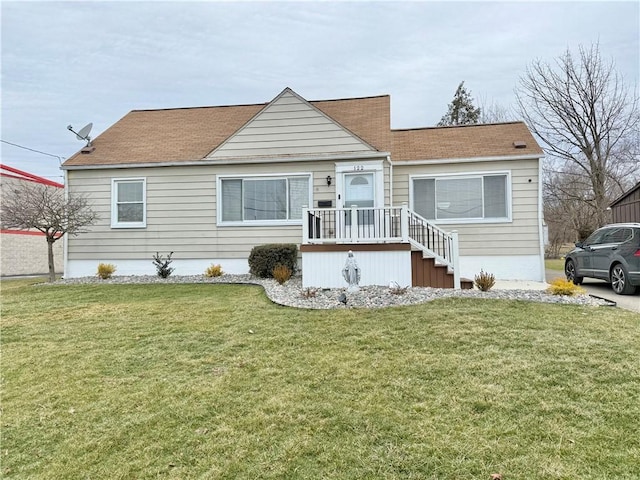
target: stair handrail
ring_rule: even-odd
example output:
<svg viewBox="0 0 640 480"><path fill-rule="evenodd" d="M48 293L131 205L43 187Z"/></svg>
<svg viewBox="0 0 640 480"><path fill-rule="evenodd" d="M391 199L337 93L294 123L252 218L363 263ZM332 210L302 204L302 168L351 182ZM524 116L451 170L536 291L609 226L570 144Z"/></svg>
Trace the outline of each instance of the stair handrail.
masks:
<svg viewBox="0 0 640 480"><path fill-rule="evenodd" d="M452 234L443 230L420 215L412 210L408 210L409 220L409 240L413 245L431 255L440 263L447 265L453 270L454 266L454 251L452 242L453 236ZM419 236L416 227L421 229ZM432 240L425 243L425 239ZM424 228L427 232L427 235L424 234Z"/></svg>
<svg viewBox="0 0 640 480"><path fill-rule="evenodd" d="M407 226L409 241L411 244L430 255L438 262L447 266L448 270L452 271L454 278L454 289L461 289L461 281L459 261L459 250L458 231L447 232L441 229L414 211L406 209L407 213ZM436 234L438 239L437 245L439 246L440 253L434 249L429 247L421 238L416 238L415 231L416 224L423 229L426 227L428 232L432 232ZM427 237L435 238L433 234Z"/></svg>

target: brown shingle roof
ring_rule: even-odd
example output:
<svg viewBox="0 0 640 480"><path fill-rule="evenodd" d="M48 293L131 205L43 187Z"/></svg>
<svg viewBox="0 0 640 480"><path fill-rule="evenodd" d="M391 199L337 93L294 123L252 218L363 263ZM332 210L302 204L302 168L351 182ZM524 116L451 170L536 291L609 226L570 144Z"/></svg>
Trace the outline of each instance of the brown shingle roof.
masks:
<svg viewBox="0 0 640 480"><path fill-rule="evenodd" d="M530 154L543 154L543 152L526 126L522 121L508 123L460 126L454 127L440 127L406 130L392 130L393 145L392 150L392 160L396 161L491 157L502 156L512 156ZM526 142L526 148L515 149L514 142Z"/></svg>
<svg viewBox="0 0 640 480"><path fill-rule="evenodd" d="M378 150L384 152L389 152L391 148L390 121L390 95L352 99L316 101L309 102Z"/></svg>
<svg viewBox="0 0 640 480"><path fill-rule="evenodd" d="M259 111L264 108L264 104L223 107L210 107L158 110L133 110L93 140L94 151L90 154L77 153L65 162L64 166L97 165L106 165L194 161L202 158L229 136L241 127Z"/></svg>
<svg viewBox="0 0 640 480"><path fill-rule="evenodd" d="M63 166L105 166L122 164L126 165L197 161L202 159L256 115L266 104L150 110L133 110L92 141L95 149L91 154L76 153L65 162ZM313 101L309 102L366 142L382 152L391 152L392 161L480 157L542 153L526 126L522 122L476 126L430 128L411 130L390 130L390 96L383 95L371 97L333 100ZM513 141L525 141L528 148L515 150Z"/></svg>

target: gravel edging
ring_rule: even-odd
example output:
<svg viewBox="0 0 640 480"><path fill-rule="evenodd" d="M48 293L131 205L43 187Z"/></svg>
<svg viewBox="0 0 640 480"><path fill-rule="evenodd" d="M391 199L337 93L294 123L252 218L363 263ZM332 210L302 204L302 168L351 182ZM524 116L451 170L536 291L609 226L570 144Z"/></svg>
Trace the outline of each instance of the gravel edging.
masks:
<svg viewBox="0 0 640 480"><path fill-rule="evenodd" d="M545 303L582 305L595 307L608 305L606 301L594 298L587 295L569 296L551 295L539 290L492 290L488 292L482 292L478 290L460 290L423 287L410 287L400 294L394 293L391 288L379 286L363 286L356 292L348 292L346 288L330 289L303 289L301 277L297 276L292 278L282 286L272 279L263 279L250 275L226 275L210 278L203 275L173 276L163 279L157 276L144 275L136 276L117 276L104 280L97 277L85 277L59 280L49 285L96 284L177 284L181 283L192 284L248 284L262 286L270 300L278 305L307 309L366 308L381 308L394 306L419 304L442 298L460 297L464 298L519 300ZM346 304L340 301L341 294L346 296Z"/></svg>

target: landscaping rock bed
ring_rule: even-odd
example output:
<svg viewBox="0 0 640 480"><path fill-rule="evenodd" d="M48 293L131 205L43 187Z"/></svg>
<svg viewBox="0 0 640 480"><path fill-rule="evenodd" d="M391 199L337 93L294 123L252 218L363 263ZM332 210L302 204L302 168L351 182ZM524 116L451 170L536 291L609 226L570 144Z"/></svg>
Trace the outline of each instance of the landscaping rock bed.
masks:
<svg viewBox="0 0 640 480"><path fill-rule="evenodd" d="M155 276L117 276L104 280L94 277L87 277L59 280L54 284L152 284L161 283L252 284L262 286L270 299L275 303L286 306L311 309L362 308L379 308L393 306L419 304L442 298L457 297L466 298L518 300L562 304L572 304L592 306L604 306L607 302L585 295L579 295L575 297L551 295L539 290L492 290L488 292L482 292L478 290L460 290L417 287L403 289L378 286L366 286L355 292L348 292L346 288L336 289L302 289L301 276L294 277L281 286L274 279L262 279L249 275L226 275L210 278L202 275L182 276L171 276L165 279Z"/></svg>

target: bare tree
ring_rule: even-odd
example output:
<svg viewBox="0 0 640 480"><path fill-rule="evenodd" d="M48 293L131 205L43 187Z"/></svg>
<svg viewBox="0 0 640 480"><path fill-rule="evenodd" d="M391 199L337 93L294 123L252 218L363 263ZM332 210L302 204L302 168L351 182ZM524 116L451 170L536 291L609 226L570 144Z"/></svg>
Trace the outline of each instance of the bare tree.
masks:
<svg viewBox="0 0 640 480"><path fill-rule="evenodd" d="M595 219L592 214L591 210L585 200L590 194L591 188L589 183L585 181L584 177L575 173L575 168L556 173L546 170L543 181L544 217L548 227L549 241L547 248L548 257L555 258L561 253L561 248L568 243L583 240L597 228Z"/></svg>
<svg viewBox="0 0 640 480"><path fill-rule="evenodd" d="M621 192L625 179L637 174L639 113L637 93L626 88L621 76L617 73L613 62L606 63L600 58L599 45L595 44L588 49L580 47L578 59L568 50L551 65L538 60L531 64L516 91L516 96L519 112L535 135L539 137L548 156L547 170L556 188L555 195L563 201L577 201L582 203L593 222L593 229L606 223L608 204Z"/></svg>
<svg viewBox="0 0 640 480"><path fill-rule="evenodd" d="M86 198L82 196L69 194L65 196L63 189L43 184L25 182L11 188L11 192L5 192L1 209L1 222L3 228L14 228L23 230L36 229L45 235L48 246L48 258L49 278L51 282L55 281L55 270L53 250L53 244L66 234L75 235L84 232L86 227L92 224L97 220L97 216L89 206Z"/></svg>
<svg viewBox="0 0 640 480"><path fill-rule="evenodd" d="M485 124L492 123L500 123L517 121L518 119L516 114L509 108L494 102L495 101L488 102L484 96L481 96L479 100L479 111L480 109L479 123Z"/></svg>

